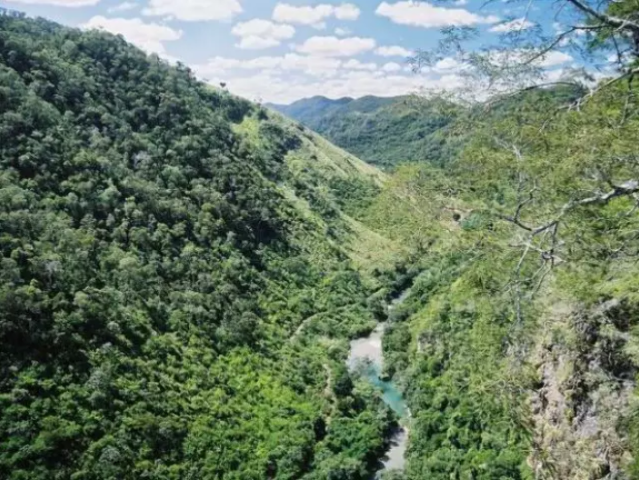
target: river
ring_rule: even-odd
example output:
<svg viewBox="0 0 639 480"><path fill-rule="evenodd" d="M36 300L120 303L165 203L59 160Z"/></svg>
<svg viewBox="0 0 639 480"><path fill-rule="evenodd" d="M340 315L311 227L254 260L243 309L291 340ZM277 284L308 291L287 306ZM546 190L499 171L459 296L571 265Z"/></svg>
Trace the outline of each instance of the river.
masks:
<svg viewBox="0 0 639 480"><path fill-rule="evenodd" d="M402 394L394 382L380 379L383 368L382 338L386 324L380 323L368 336L351 341L349 356L347 362L348 367L351 371L363 365L365 377L375 386L380 389L383 401L404 420L410 415ZM408 442L408 430L402 425L391 438L391 446L384 458L380 459L383 465L378 474L388 470L403 470L405 465L405 454ZM404 295L392 303L395 304L402 300Z"/></svg>

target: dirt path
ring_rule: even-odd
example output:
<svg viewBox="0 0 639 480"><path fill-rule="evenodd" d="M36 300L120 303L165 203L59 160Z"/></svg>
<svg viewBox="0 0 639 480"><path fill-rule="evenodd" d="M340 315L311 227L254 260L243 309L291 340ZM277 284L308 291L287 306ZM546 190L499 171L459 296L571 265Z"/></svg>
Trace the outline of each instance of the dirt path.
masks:
<svg viewBox="0 0 639 480"><path fill-rule="evenodd" d="M290 339L291 342L300 337L304 330L313 320L322 315L328 314L332 312L326 311L322 311L314 314L308 317L304 320L302 322L291 336ZM337 307L333 313L337 313L342 310L348 307L348 306Z"/></svg>
<svg viewBox="0 0 639 480"><path fill-rule="evenodd" d="M312 321L319 316L323 314L328 313L324 311L325 312L319 312L309 317L308 317L304 320L302 322L298 327L290 338L291 343L292 342L302 334L305 327Z"/></svg>

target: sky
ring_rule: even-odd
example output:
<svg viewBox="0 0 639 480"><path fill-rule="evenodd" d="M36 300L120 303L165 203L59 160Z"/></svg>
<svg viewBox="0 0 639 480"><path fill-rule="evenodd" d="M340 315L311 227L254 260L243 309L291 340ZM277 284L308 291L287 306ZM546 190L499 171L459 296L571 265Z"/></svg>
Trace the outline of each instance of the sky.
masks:
<svg viewBox="0 0 639 480"><path fill-rule="evenodd" d="M287 104L301 98L319 95L335 98L370 95L391 96L412 93L425 89L452 89L461 85L460 64L455 58L444 58L419 73L414 73L406 60L417 51L435 48L441 37L441 29L452 26L472 26L481 32L476 44L499 42L501 34L517 29L536 28L550 32L558 28L556 18L537 6L499 1L486 5L484 0L449 0L444 3L409 0L351 0L344 2L287 0L0 0L1 6L26 12L30 16L41 16L68 25L83 28L99 28L123 35L127 40L150 53L155 53L172 62L179 61L191 67L201 79L217 85L224 81L229 91L253 100ZM544 65L552 76L557 76L566 68L576 66L576 60L568 53L558 51L545 58Z"/></svg>

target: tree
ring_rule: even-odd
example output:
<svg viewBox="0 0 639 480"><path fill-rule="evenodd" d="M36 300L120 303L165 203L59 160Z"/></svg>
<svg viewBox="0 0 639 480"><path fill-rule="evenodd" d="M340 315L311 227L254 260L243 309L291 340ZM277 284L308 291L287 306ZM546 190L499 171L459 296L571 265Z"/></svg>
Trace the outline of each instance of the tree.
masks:
<svg viewBox="0 0 639 480"><path fill-rule="evenodd" d="M507 0L508 7L525 13L519 18L507 17L493 30L501 32L499 42L483 44L481 49L467 47L473 42L477 43L479 31L470 27L448 27L442 30L443 38L437 49L420 52L412 61L416 71L424 66L431 65L448 57L463 65L458 74L468 80L461 90L465 99L485 99L494 94L580 82L589 84L592 88L586 99L599 90L626 79L630 92L633 79L639 71L639 10L633 0L594 2L586 0L562 0L558 2ZM580 56L590 67L581 69L549 72L547 60L553 54L565 55L571 53ZM554 22L552 29L535 21L531 13L534 7L543 9L545 20L552 18ZM497 0L489 0L486 5L494 4ZM607 77L601 84L599 80Z"/></svg>

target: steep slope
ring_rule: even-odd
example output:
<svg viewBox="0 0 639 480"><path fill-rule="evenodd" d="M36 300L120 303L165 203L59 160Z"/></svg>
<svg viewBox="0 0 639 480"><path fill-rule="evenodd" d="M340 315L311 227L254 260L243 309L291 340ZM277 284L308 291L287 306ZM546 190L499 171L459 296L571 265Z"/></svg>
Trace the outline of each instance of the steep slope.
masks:
<svg viewBox="0 0 639 480"><path fill-rule="evenodd" d="M476 126L495 121L520 109L525 105L544 101L549 98L556 108L569 104L584 93L580 86L558 86L553 88L527 91L519 95L494 99L488 109L484 106L467 108L442 99L425 99L416 95L387 98L368 96L357 99L346 98L337 100L330 100L324 97L316 97L301 100L287 106L271 105L274 109L300 122L360 158L383 169L391 169L401 164L418 162L443 167L452 161L470 138Z"/></svg>
<svg viewBox="0 0 639 480"><path fill-rule="evenodd" d="M406 96L387 98L369 96L356 99L329 100L323 97L315 97L298 101L288 106L272 105L271 107L296 120L323 135L331 141L371 164L388 169L401 163L423 161L439 164L445 163L449 155L441 131L457 117L456 108L444 102L427 101L416 96Z"/></svg>
<svg viewBox="0 0 639 480"><path fill-rule="evenodd" d="M368 203L385 179L379 171L273 113L199 83L186 67L174 68L128 45L121 37L60 27L44 20L0 19L0 477L8 479L139 479L366 478L383 446L393 418L373 391L354 386L344 366L347 339L375 324L367 299L375 279L353 268L397 248L348 216L349 210ZM295 338L295 331L309 316L322 316Z"/></svg>
<svg viewBox="0 0 639 480"><path fill-rule="evenodd" d="M639 249L637 195L639 172L635 134L639 121L636 85L630 97L625 83L592 96L577 109L558 109L554 92L543 92L502 104L495 115L476 123L461 153L446 170L420 164L400 167L368 209L368 225L414 248L413 283L405 300L393 310L383 342L386 373L402 384L412 415L407 470L402 478L443 480L452 478L582 480L633 479L639 476L639 427L637 377L639 370L639 300L636 267Z"/></svg>

